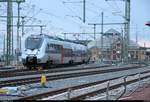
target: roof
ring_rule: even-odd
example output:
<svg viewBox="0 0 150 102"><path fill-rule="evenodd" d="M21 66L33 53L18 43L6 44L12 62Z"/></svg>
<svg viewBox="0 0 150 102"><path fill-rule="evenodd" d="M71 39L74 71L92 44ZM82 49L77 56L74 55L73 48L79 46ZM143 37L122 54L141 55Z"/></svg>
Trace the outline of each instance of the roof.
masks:
<svg viewBox="0 0 150 102"><path fill-rule="evenodd" d="M88 47L89 49L93 47L96 47L101 48L101 39L96 39L96 41L90 41L92 42L88 43ZM110 48L111 44L112 44L113 40L112 38L104 37L103 44L103 48Z"/></svg>
<svg viewBox="0 0 150 102"><path fill-rule="evenodd" d="M103 34L107 36L108 35L114 36L112 35L121 35L119 32L114 29L110 28L112 29L110 29Z"/></svg>
<svg viewBox="0 0 150 102"><path fill-rule="evenodd" d="M89 42L87 40L86 42L84 41L81 42L81 41L66 39L63 39L59 37L50 36L45 34L33 35L33 34L30 36L28 37L43 37L44 36L50 39L61 41L63 41L77 44L85 45Z"/></svg>
<svg viewBox="0 0 150 102"><path fill-rule="evenodd" d="M92 41L88 44L88 48L91 49L89 48L96 47L101 48L101 40L99 39L100 40ZM110 48L113 41L112 39L104 38L103 43L103 48L105 49ZM139 44L138 44L135 42L131 40L130 40L129 44L130 42L129 46L131 49L135 49L140 48Z"/></svg>
<svg viewBox="0 0 150 102"><path fill-rule="evenodd" d="M131 40L130 40L129 44L130 42L129 47L132 48L140 48L140 45L135 42Z"/></svg>
<svg viewBox="0 0 150 102"><path fill-rule="evenodd" d="M121 37L119 32L113 29L111 29L106 32L104 33L109 35L103 37L103 48L106 49L111 48L111 46L114 42L119 41L117 40ZM92 41L88 43L88 47L89 49L94 47L101 48L102 47L101 44L101 38L99 39L94 40L96 41ZM130 39L129 46L131 49L136 49L140 47L139 44L138 44L135 42L131 40ZM115 35L112 34L115 33Z"/></svg>

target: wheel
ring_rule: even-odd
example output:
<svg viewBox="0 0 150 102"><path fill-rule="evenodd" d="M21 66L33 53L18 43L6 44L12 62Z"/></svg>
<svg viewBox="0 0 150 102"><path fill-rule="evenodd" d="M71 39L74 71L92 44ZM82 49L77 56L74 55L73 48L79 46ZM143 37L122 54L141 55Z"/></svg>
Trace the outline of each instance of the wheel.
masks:
<svg viewBox="0 0 150 102"><path fill-rule="evenodd" d="M82 63L85 63L85 60L82 60Z"/></svg>
<svg viewBox="0 0 150 102"><path fill-rule="evenodd" d="M47 61L46 66L46 68L51 68L53 64L53 61L51 60L49 61Z"/></svg>
<svg viewBox="0 0 150 102"><path fill-rule="evenodd" d="M32 70L32 67L30 66L26 67L30 70Z"/></svg>

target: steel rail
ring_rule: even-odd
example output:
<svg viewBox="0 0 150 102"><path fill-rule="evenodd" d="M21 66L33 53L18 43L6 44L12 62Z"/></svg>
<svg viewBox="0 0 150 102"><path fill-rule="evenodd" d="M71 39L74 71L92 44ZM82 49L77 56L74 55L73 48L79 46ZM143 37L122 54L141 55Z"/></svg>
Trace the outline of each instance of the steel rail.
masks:
<svg viewBox="0 0 150 102"><path fill-rule="evenodd" d="M84 100L87 96L90 97L97 95L99 93L104 93L105 92L107 88L104 88L93 92L87 93L86 94L75 97L71 98L71 100ZM120 87L125 84L123 81L122 83L115 85L109 87L110 90L116 89ZM126 85L128 85L139 81L138 77L137 79L136 79L129 81L126 82ZM146 75L148 76L141 77L141 80L145 79L150 77L150 75Z"/></svg>
<svg viewBox="0 0 150 102"><path fill-rule="evenodd" d="M17 99L20 100L36 100L48 97L59 94L63 93L68 92L68 89L71 89L72 91L88 87L104 83L105 82L110 81L124 77L125 76L121 76L119 77L113 78L100 81L90 83L86 84L79 85L75 86L71 86L71 87L64 88L57 90L47 92L34 95L24 97ZM106 88L103 88L99 90L94 92L88 93L86 93L86 94L71 98L71 100L83 100L87 97L85 96L93 96L97 94L98 93L102 93L106 91ZM119 83L119 84L111 86L110 85L110 90L118 88L124 84L125 83ZM127 83L125 84L130 84L139 80L137 79L139 78L128 81L126 81ZM141 76L141 80L146 79L144 78L149 78L150 76L150 75L142 77ZM150 71L144 71L146 72L141 72L141 74L143 74L150 73ZM128 76L132 76L137 75L137 73L135 74L131 74Z"/></svg>
<svg viewBox="0 0 150 102"><path fill-rule="evenodd" d="M76 68L70 67L66 68L66 67L61 68L63 67L59 68L61 67L57 68L44 70L39 71L37 70L31 70L31 71L26 69L22 70L5 71L3 72L0 71L0 73L4 73L2 74L0 74L0 78L4 78L11 77L16 76L14 77L19 76L31 75L35 74L33 75L44 73L51 73L56 72L69 71L82 70L86 70L94 68L97 68L110 67L110 65L104 65L104 66L90 67L84 67L86 68L82 67Z"/></svg>
<svg viewBox="0 0 150 102"><path fill-rule="evenodd" d="M131 67L119 68L113 69L115 68L111 69L104 70L98 69L99 70L89 71L91 70L85 71L83 69L83 73L82 71L80 72L75 72L65 73L61 74L53 72L56 74L52 75L48 75L47 78L48 81L56 80L61 79L71 78L85 76L99 74L101 74L115 72L127 70L131 69L135 69L142 68L142 67L133 66ZM20 85L29 84L33 83L40 82L41 75L40 73L38 77L30 77L26 78L14 79L5 80L0 82L0 87L16 85Z"/></svg>

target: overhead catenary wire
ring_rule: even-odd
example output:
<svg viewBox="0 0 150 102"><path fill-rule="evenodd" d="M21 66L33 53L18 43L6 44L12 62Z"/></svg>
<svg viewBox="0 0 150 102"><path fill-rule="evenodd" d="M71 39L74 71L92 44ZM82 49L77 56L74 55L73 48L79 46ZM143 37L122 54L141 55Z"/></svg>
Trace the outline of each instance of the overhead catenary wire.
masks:
<svg viewBox="0 0 150 102"><path fill-rule="evenodd" d="M112 8L112 11L119 11L117 10L116 9L114 6L115 5L111 5L113 4L108 2L110 1L106 1L106 0L105 1L111 10Z"/></svg>
<svg viewBox="0 0 150 102"><path fill-rule="evenodd" d="M79 19L80 19L81 22L82 18L77 14L78 13L74 11L75 9L74 10L66 5L65 2L64 4L62 0L63 5L68 9L71 11L69 12L74 14L72 15L75 15L71 17L77 17ZM79 25L81 24L79 23L75 22ZM70 14L70 18L71 16Z"/></svg>
<svg viewBox="0 0 150 102"><path fill-rule="evenodd" d="M7 12L6 7L7 7L6 3L2 3L4 4L0 4L0 9L1 13L0 11L1 14L0 15L6 14L6 10Z"/></svg>
<svg viewBox="0 0 150 102"><path fill-rule="evenodd" d="M102 7L99 5L98 4L100 3L95 4L95 2L93 2L89 1L88 3L94 7L100 8L99 9L99 11L104 12L112 13L112 11L108 9L106 9Z"/></svg>
<svg viewBox="0 0 150 102"><path fill-rule="evenodd" d="M55 15L55 14L45 10L44 9L42 9L41 13L46 14L46 15L49 15L50 17L54 17L54 19L56 19L62 22L62 20L64 20L64 18L62 18L62 16ZM79 26L79 24L77 22L74 22L74 24L77 24L77 26ZM40 9L40 7L36 6L36 8ZM68 19L67 20L68 21L68 20L71 21L73 23L73 21ZM66 18L65 18L66 19ZM66 22L67 23L67 22Z"/></svg>
<svg viewBox="0 0 150 102"><path fill-rule="evenodd" d="M115 5L116 9L117 10L121 13L122 13L121 9L118 5L116 1L114 0Z"/></svg>
<svg viewBox="0 0 150 102"><path fill-rule="evenodd" d="M40 13L43 13L52 16L60 20L60 21L62 21L62 19L65 19L58 16L52 13L49 12L45 12L45 10L41 12L37 12L36 10L38 9L35 9L35 5L30 4L31 3L31 0L29 4L27 4L26 3L24 4L25 6L24 7L28 8L26 9L27 10L27 14L29 14L29 13L33 13L34 15L32 15L33 16L26 20L26 23L29 23L30 22L30 23L36 23L37 22L37 19L35 18L37 15L39 13L40 14ZM77 22L72 21L72 23L74 22L75 24L77 24ZM37 13L34 13L35 10ZM81 25L78 23L78 26ZM39 8L36 6L36 8ZM28 9L30 9L29 11ZM30 21L28 22L28 21ZM26 4L26 5L25 4ZM23 8L23 7L22 8ZM24 11L25 12L25 11ZM66 18L65 18L66 19ZM67 18L68 19L68 18ZM70 20L71 21L71 20Z"/></svg>

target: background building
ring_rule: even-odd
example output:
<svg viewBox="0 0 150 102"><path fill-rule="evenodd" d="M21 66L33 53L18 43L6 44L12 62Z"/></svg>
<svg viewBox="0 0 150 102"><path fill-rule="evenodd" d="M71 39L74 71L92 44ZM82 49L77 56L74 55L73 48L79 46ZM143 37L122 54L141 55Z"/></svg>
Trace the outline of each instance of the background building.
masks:
<svg viewBox="0 0 150 102"><path fill-rule="evenodd" d="M90 41L92 42L88 43L88 47L91 53L91 61L95 61L103 58L103 61L122 61L123 57L122 59L123 51L123 45L122 34L117 31L113 29L111 29L109 30L104 33L103 42L103 46L102 48L101 39L97 39L94 41ZM131 40L130 39L129 46L129 54L128 56L129 60L136 61L146 60L146 48L142 47L141 47L135 42Z"/></svg>

